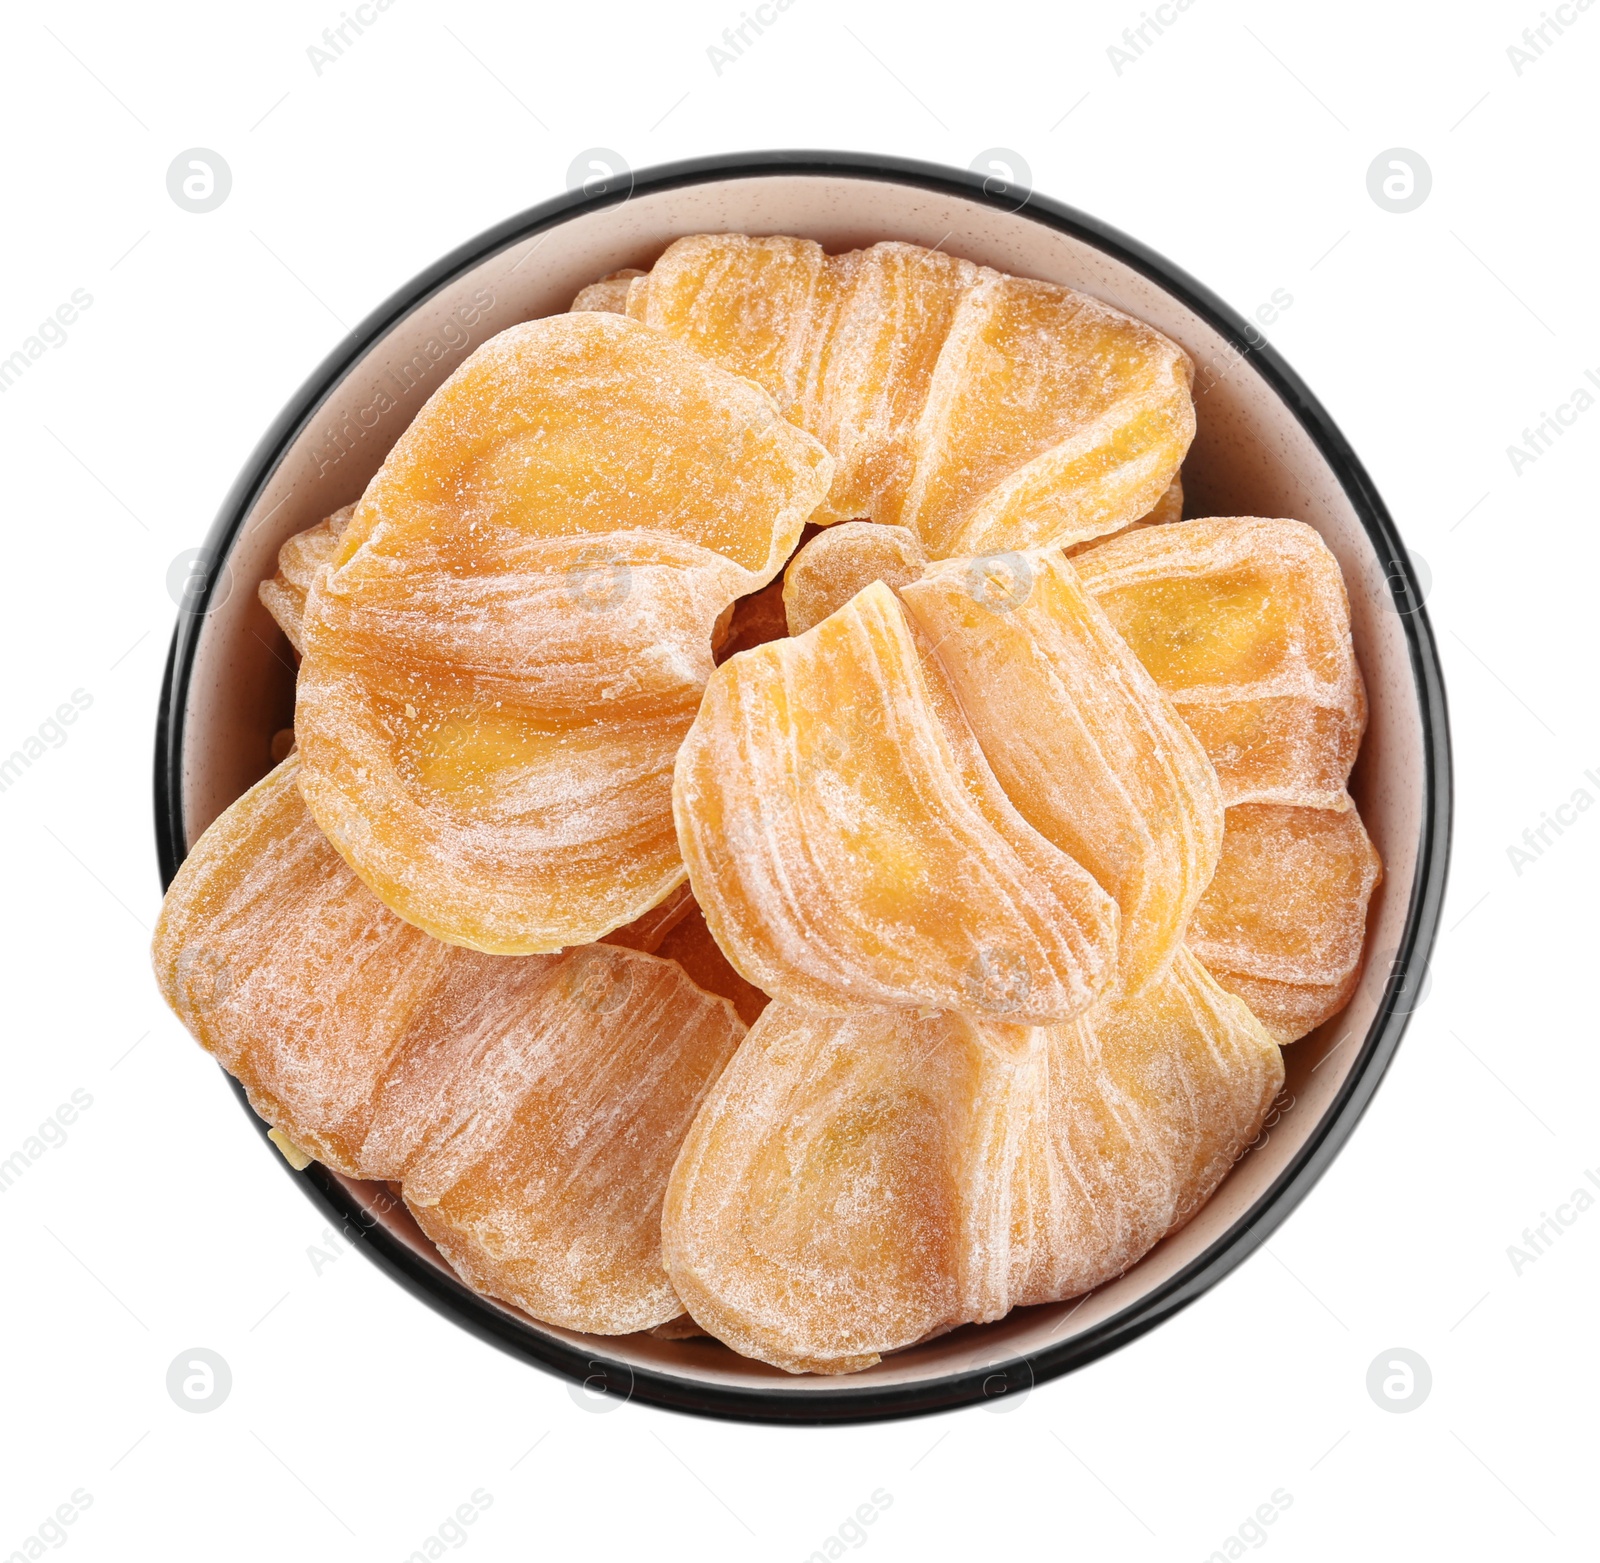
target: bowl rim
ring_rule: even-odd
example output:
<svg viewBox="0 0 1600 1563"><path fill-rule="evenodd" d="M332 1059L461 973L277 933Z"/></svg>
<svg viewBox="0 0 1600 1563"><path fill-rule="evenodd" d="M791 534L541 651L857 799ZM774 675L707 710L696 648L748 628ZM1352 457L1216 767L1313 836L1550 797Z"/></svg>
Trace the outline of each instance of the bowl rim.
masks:
<svg viewBox="0 0 1600 1563"><path fill-rule="evenodd" d="M492 1345L598 1393L702 1416L779 1424L856 1423L950 1410L1058 1377L1126 1345L1187 1306L1250 1256L1304 1199L1352 1134L1392 1060L1410 1016L1408 974L1426 963L1437 936L1447 877L1453 810L1452 766L1447 703L1438 652L1409 555L1375 486L1332 417L1272 345L1208 288L1153 250L1077 209L1030 190L1019 208L1016 189L989 190L981 172L888 155L824 150L768 150L700 157L648 167L601 191L570 190L492 226L418 273L353 328L296 391L255 447L223 501L201 552L208 562L225 559L266 483L325 398L381 337L443 286L506 246L632 196L728 180L781 176L848 178L902 184L987 205L1050 226L1118 260L1178 299L1250 360L1299 423L1335 475L1386 570L1407 643L1422 728L1423 794L1416 874L1383 998L1340 1091L1280 1175L1239 1220L1193 1260L1131 1304L1077 1336L1037 1352L914 1384L882 1385L844 1380L826 1390L744 1387L679 1376L606 1358L603 1336L588 1351L534 1330L422 1258L373 1219L348 1188L317 1162L295 1174L266 1140L268 1125L254 1114L238 1081L228 1080L271 1152L310 1199L391 1276L430 1307ZM219 572L207 569L204 593L178 615L163 677L155 736L154 805L158 864L164 892L186 854L182 775L187 697L201 630Z"/></svg>

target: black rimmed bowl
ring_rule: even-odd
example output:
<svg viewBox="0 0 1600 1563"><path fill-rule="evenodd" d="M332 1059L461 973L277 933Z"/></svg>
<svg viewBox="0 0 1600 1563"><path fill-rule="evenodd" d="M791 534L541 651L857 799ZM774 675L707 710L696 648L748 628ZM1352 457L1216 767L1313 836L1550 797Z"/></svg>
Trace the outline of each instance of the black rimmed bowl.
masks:
<svg viewBox="0 0 1600 1563"><path fill-rule="evenodd" d="M1291 516L1315 526L1340 562L1350 594L1355 645L1368 687L1371 720L1351 787L1387 870L1370 912L1366 973L1347 1010L1286 1051L1288 1080L1272 1124L1194 1219L1115 1281L1071 1302L1019 1310L993 1325L965 1327L848 1377L792 1376L708 1342L584 1335L541 1324L464 1288L385 1188L344 1179L315 1164L295 1176L307 1193L395 1279L452 1320L509 1352L604 1393L711 1416L794 1423L863 1421L949 1409L1056 1377L1135 1339L1211 1287L1273 1234L1339 1152L1379 1084L1421 991L1445 888L1451 812L1450 756L1445 696L1433 638L1405 549L1373 484L1325 410L1256 330L1186 274L1144 247L1069 207L964 170L848 153L747 153L662 166L547 202L496 227L439 261L369 316L310 377L262 440L221 507L173 637L157 723L155 826L164 883L206 826L270 767L270 740L292 720L293 677L285 643L254 593L287 536L356 499L414 413L473 347L512 324L564 310L581 286L625 265L647 268L674 237L711 230L812 237L832 252L895 238L1092 293L1182 342L1197 365L1198 434L1184 467L1188 514Z"/></svg>

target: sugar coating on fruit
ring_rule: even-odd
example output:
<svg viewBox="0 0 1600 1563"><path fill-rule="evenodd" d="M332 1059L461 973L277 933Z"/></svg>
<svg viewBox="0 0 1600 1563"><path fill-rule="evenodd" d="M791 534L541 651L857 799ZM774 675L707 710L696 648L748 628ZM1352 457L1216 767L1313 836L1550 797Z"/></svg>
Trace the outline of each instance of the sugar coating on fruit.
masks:
<svg viewBox="0 0 1600 1563"><path fill-rule="evenodd" d="M377 1175L401 1181L408 1208L445 1258L475 1288L558 1326L606 1334L644 1330L678 1315L682 1307L661 1266L660 1217L667 1176L706 1091L733 1054L746 1029L729 1004L700 990L675 963L629 949L594 945L555 956L514 959L458 950L442 985L400 1060L384 1079L362 1160Z"/></svg>
<svg viewBox="0 0 1600 1563"><path fill-rule="evenodd" d="M789 564L783 577L783 598L789 635L800 635L848 603L861 589L878 579L896 592L919 577L930 561L915 534L903 527L871 522L844 522L822 531L802 547Z"/></svg>
<svg viewBox="0 0 1600 1563"><path fill-rule="evenodd" d="M967 1322L992 1321L1017 1306L1074 1297L1120 1274L1195 1212L1255 1137L1284 1076L1280 1052L1243 1004L1217 987L1194 956L1181 951L1166 974L1136 999L1104 1000L1074 1022L1007 1035L960 1016L887 1009L839 1018L774 1002L713 1089L684 1144L669 1185L663 1221L665 1263L694 1320L739 1351L792 1372L846 1373L872 1366L884 1354Z"/></svg>
<svg viewBox="0 0 1600 1563"><path fill-rule="evenodd" d="M1166 971L1219 857L1224 812L1215 773L1202 747L1087 593L1061 551L1049 548L935 563L900 591L902 600L948 672L979 744L1006 794L1027 822L1091 873L1120 908L1119 975L1125 990L1133 995Z"/></svg>
<svg viewBox="0 0 1600 1563"><path fill-rule="evenodd" d="M902 607L886 586L875 582L807 634L743 652L717 670L677 761L674 804L683 856L697 900L717 941L743 977L770 995L826 1011L890 1004L936 1007L1013 1022L1067 1017L1085 1008L1115 972L1117 909L1089 873L1025 822L995 781L935 660L921 652Z"/></svg>
<svg viewBox="0 0 1600 1563"><path fill-rule="evenodd" d="M660 1264L659 1222L667 1175L699 1103L745 1033L731 1003L698 987L675 961L605 944L529 958L490 956L441 943L399 919L367 890L322 837L299 795L291 758L239 800L202 836L169 889L152 950L162 992L188 1028L241 1082L280 1142L355 1178L398 1181L420 1224L468 1284L551 1323L603 1334L650 1328L682 1311Z"/></svg>
<svg viewBox="0 0 1600 1563"><path fill-rule="evenodd" d="M787 416L819 437L837 459L832 490L815 517L820 522L865 518L910 527L934 557L1069 543L1118 530L1152 511L1166 492L1193 437L1192 364L1182 349L1152 328L1087 295L1055 284L1013 277L935 251L896 242L831 257L807 239L722 234L689 236L671 245L648 275L630 284L629 314L764 386Z"/></svg>
<svg viewBox="0 0 1600 1563"><path fill-rule="evenodd" d="M1076 1021L1045 1029L1045 1086L1035 1110L1044 1127L1025 1142L1013 1209L1015 1246L1009 1303L1019 1306L1074 1297L1119 1275L1198 1211L1256 1136L1285 1076L1277 1044L1242 1002L1223 990L1194 955L1181 950L1164 977L1134 999L1110 998Z"/></svg>
<svg viewBox="0 0 1600 1563"><path fill-rule="evenodd" d="M1082 553L1112 539L1152 526L1172 524L1181 521L1184 502L1184 492L1180 473L1174 478L1150 512L1117 531L1070 545L1064 551L1069 559L1075 558Z"/></svg>
<svg viewBox="0 0 1600 1563"><path fill-rule="evenodd" d="M569 312L597 312L626 314L629 286L633 279L643 276L643 272L636 268L623 268L580 290L569 307Z"/></svg>
<svg viewBox="0 0 1600 1563"><path fill-rule="evenodd" d="M1276 803L1335 809L1346 806L1345 786L1366 725L1366 695L1351 641L1348 600L1338 563L1314 529L1296 521L1262 518L1213 518L1142 530L1096 545L1073 560L1085 585L1206 747L1229 803Z"/></svg>
<svg viewBox="0 0 1600 1563"><path fill-rule="evenodd" d="M1341 810L1251 804L1228 808L1221 860L1191 925L1186 941L1223 986L1240 994L1279 1041L1294 1041L1344 1006L1357 978L1365 940L1368 903L1382 876L1382 865L1353 804Z"/></svg>
<svg viewBox="0 0 1600 1563"><path fill-rule="evenodd" d="M594 940L641 915L683 881L670 818L670 768L711 669L711 631L728 606L774 577L828 484L831 461L816 442L778 416L767 396L669 339L614 314L579 312L517 326L485 343L428 402L370 484L308 599L296 718L305 798L327 836L386 905L441 938L498 954L545 952Z"/></svg>
<svg viewBox="0 0 1600 1563"><path fill-rule="evenodd" d="M319 1160L348 1176L360 1176L359 1154L371 1117L375 1088L404 1044L415 1010L433 990L453 952L387 910L348 869L311 819L297 788L298 759L291 756L225 811L196 842L167 892L153 941L153 961L163 996L191 1033L244 1087L255 1110Z"/></svg>
<svg viewBox="0 0 1600 1563"><path fill-rule="evenodd" d="M847 1373L871 1366L880 1356L966 1318L997 1317L988 1296L989 1184L1008 1181L1013 1096L1026 1079L1026 1064L983 1043L976 1024L957 1015L881 1010L837 1018L778 1002L768 1007L697 1116L672 1175L663 1216L664 1262L692 1317L735 1350L793 1372Z"/></svg>
<svg viewBox="0 0 1600 1563"><path fill-rule="evenodd" d="M258 597L282 630L297 654L303 655L303 624L307 594L317 575L331 563L343 531L355 507L349 504L313 526L290 537L279 550L277 573L257 585Z"/></svg>

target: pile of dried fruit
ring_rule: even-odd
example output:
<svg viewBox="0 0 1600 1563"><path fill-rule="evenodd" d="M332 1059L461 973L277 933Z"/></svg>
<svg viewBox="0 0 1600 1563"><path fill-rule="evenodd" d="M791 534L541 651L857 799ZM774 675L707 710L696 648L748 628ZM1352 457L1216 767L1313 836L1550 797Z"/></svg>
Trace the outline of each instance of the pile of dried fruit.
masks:
<svg viewBox="0 0 1600 1563"><path fill-rule="evenodd" d="M1079 1294L1121 1273L1198 1209L1256 1134L1284 1077L1280 1049L1343 1007L1356 982L1378 861L1345 788L1366 720L1339 566L1313 530L1289 519L1182 519L1178 468L1195 430L1188 357L1162 335L1089 297L900 243L832 257L806 240L718 235L678 240L648 274L619 274L583 291L570 314L514 327L482 346L426 404L356 504L288 541L261 596L300 656L293 753L204 832L170 889L154 943L162 991L189 1029L239 1080L288 1153L397 1186L421 1227L468 1284L539 1319L581 1332L703 1334L789 1371L848 1372L952 1327Z"/></svg>

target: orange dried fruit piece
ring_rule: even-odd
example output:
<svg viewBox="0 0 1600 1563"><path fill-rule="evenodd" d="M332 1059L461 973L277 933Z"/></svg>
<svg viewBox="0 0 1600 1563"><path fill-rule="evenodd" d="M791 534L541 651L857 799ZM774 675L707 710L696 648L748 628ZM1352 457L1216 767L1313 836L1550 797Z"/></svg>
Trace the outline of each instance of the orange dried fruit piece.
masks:
<svg viewBox="0 0 1600 1563"><path fill-rule="evenodd" d="M815 359L815 387L800 421L836 456L834 485L818 520L841 520L866 516L880 523L898 524L916 476L920 425L952 326L964 300L983 274L979 267L940 251L889 241L827 261L840 299L834 312L822 319Z"/></svg>
<svg viewBox="0 0 1600 1563"><path fill-rule="evenodd" d="M1000 1029L954 1015L888 1009L837 1018L778 1002L770 1006L708 1096L671 1175L663 1216L664 1262L695 1321L736 1350L793 1372L845 1373L870 1367L884 1354L959 1325L998 1319L1013 1307L1071 1298L1119 1275L1198 1210L1256 1135L1284 1077L1280 1051L1243 1004L1216 986L1195 956L1181 950L1166 973L1137 998L1106 999L1075 1021L1049 1027Z"/></svg>
<svg viewBox="0 0 1600 1563"><path fill-rule="evenodd" d="M1164 976L1136 998L1108 998L1078 1020L1044 1029L1047 1077L1018 1166L1012 1211L1015 1251L1010 1301L1017 1306L1056 1301L1081 1294L1121 1274L1197 1212L1255 1138L1285 1079L1279 1047L1242 1002L1224 990L1194 955L1182 949Z"/></svg>
<svg viewBox="0 0 1600 1563"><path fill-rule="evenodd" d="M630 289L629 314L765 386L788 417L819 437L837 459L833 488L815 518L824 523L860 517L911 527L935 557L1072 542L1118 529L1151 511L1167 489L1193 436L1192 365L1181 348L1151 328L1084 294L1053 284L1012 277L921 247L891 242L830 258L812 241L727 234L681 238Z"/></svg>
<svg viewBox="0 0 1600 1563"><path fill-rule="evenodd" d="M746 1031L731 1005L700 990L675 963L629 949L594 944L556 956L515 959L456 951L443 985L383 1088L362 1156L375 1175L401 1180L407 1207L443 1256L471 1287L560 1327L608 1335L650 1329L683 1312L661 1262L661 1208L669 1172L706 1092L732 1056Z"/></svg>
<svg viewBox="0 0 1600 1563"><path fill-rule="evenodd" d="M985 757L1013 805L1037 831L1087 869L1119 906L1119 976L1126 993L1136 994L1166 970L1216 866L1223 836L1223 807L1215 773L1202 747L1087 593L1061 551L1052 548L935 563L901 590L901 599L948 673Z"/></svg>
<svg viewBox="0 0 1600 1563"><path fill-rule="evenodd" d="M360 1151L371 1121L376 1087L403 1046L415 1013L434 990L454 951L389 912L349 870L313 822L297 788L298 759L290 756L225 811L197 840L167 893L154 935L153 960L162 995L190 1032L243 1086L256 1112L325 1164L348 1176L361 1176Z"/></svg>
<svg viewBox="0 0 1600 1563"><path fill-rule="evenodd" d="M1068 558L1073 559L1100 544L1150 526L1167 525L1181 521L1184 498L1181 475L1175 475L1172 481L1149 513L1118 531L1089 539L1072 545L1064 549Z"/></svg>
<svg viewBox="0 0 1600 1563"><path fill-rule="evenodd" d="M429 401L374 477L308 599L296 718L302 789L321 828L390 908L438 937L494 953L527 954L591 942L655 906L683 880L670 818L670 766L711 669L711 629L728 606L775 576L829 480L830 460L818 444L777 416L766 396L669 339L613 314L574 313L513 328L483 345Z"/></svg>
<svg viewBox="0 0 1600 1563"><path fill-rule="evenodd" d="M303 624L307 595L316 577L332 560L338 548L341 535L354 510L354 505L347 505L313 526L290 537L280 548L276 575L258 584L258 597L282 630L297 654L303 655Z"/></svg>
<svg viewBox="0 0 1600 1563"><path fill-rule="evenodd" d="M660 1210L668 1172L703 1096L745 1033L732 1005L700 989L674 961L600 944L540 958L490 957L439 942L394 915L360 882L318 831L299 794L292 758L235 803L199 840L168 891L152 950L161 990L190 1032L236 1076L279 1140L354 1178L398 1181L419 1222L469 1283L555 1324L607 1334L647 1328L682 1312L660 1263Z"/></svg>
<svg viewBox="0 0 1600 1563"><path fill-rule="evenodd" d="M1228 809L1221 857L1215 876L1197 908L1186 941L1224 988L1239 995L1280 1043L1295 1041L1344 1007L1355 987L1364 946L1368 902L1382 875L1381 862L1353 805L1337 810L1248 803Z"/></svg>
<svg viewBox="0 0 1600 1563"><path fill-rule="evenodd" d="M806 388L815 347L815 318L826 283L827 258L818 244L795 238L723 234L685 236L669 246L647 276L630 289L629 316L688 345L707 359L762 386L786 418L792 417Z"/></svg>
<svg viewBox="0 0 1600 1563"><path fill-rule="evenodd" d="M808 633L746 651L716 670L676 764L674 806L684 863L711 932L740 975L771 996L829 1012L884 1003L954 1009L1012 1022L1064 1018L1086 1007L1115 971L1117 906L1083 868L1037 833L1013 808L989 770L935 658L923 659L898 599L878 581Z"/></svg>
<svg viewBox="0 0 1600 1563"><path fill-rule="evenodd" d="M1010 1191L1014 1126L1027 1120L1017 1100L1031 1078L1027 1058L987 1044L979 1025L958 1015L878 1009L840 1018L777 1002L769 1006L713 1089L686 1138L668 1187L662 1222L664 1262L678 1294L697 1323L738 1352L793 1372L848 1373L872 1366L884 1354L965 1320L996 1317L993 1195ZM997 1256L1002 1276L1009 1249Z"/></svg>
<svg viewBox="0 0 1600 1563"><path fill-rule="evenodd" d="M625 314L631 281L646 274L637 268L622 268L587 286L578 293L569 307L569 312L601 312Z"/></svg>
<svg viewBox="0 0 1600 1563"><path fill-rule="evenodd" d="M1099 544L1073 560L1085 585L1208 750L1229 804L1270 803L1333 809L1346 807L1345 786L1367 721L1365 691L1351 641L1348 601L1338 563L1314 530L1294 520L1256 518L1212 518L1140 531Z"/></svg>
<svg viewBox="0 0 1600 1563"><path fill-rule="evenodd" d="M871 581L880 580L896 592L921 575L929 560L915 534L903 527L871 522L844 522L822 531L802 547L789 564L783 576L783 597L789 634L800 635L845 605Z"/></svg>
<svg viewBox="0 0 1600 1563"><path fill-rule="evenodd" d="M987 271L966 296L947 340L919 424L916 475L899 520L914 529L934 556L963 556L1035 546L1066 545L1118 529L1151 511L1167 489L1193 438L1192 363L1180 347L1153 329L1086 295L1059 286Z"/></svg>

